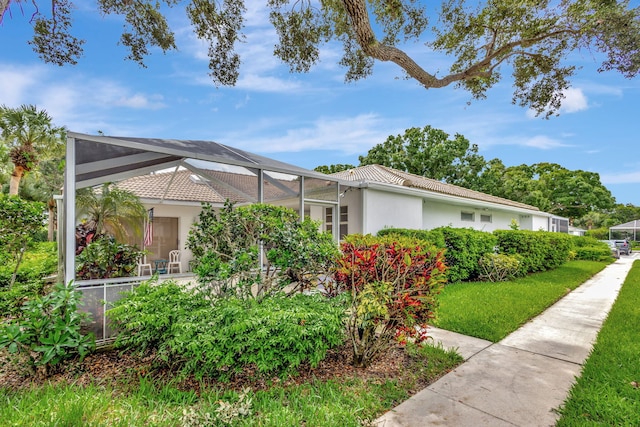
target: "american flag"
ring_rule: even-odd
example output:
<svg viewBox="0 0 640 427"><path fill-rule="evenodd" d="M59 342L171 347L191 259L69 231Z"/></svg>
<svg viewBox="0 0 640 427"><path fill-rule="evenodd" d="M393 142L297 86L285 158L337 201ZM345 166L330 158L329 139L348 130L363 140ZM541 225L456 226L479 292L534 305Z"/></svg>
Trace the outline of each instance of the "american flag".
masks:
<svg viewBox="0 0 640 427"><path fill-rule="evenodd" d="M153 241L153 214L154 208L152 208L148 210L148 217L145 225L144 236L144 246L146 247L151 245Z"/></svg>

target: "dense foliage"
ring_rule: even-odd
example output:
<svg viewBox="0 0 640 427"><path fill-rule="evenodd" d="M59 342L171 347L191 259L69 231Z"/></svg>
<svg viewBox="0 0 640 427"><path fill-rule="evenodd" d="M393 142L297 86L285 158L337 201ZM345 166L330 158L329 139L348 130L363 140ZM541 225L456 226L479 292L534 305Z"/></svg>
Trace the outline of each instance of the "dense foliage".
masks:
<svg viewBox="0 0 640 427"><path fill-rule="evenodd" d="M498 253L509 255L521 254L521 273L524 274L554 269L569 260L572 247L572 236L563 233L523 230L497 230L493 233L497 238L497 243Z"/></svg>
<svg viewBox="0 0 640 427"><path fill-rule="evenodd" d="M469 188L485 166L485 160L478 152L478 146L469 142L464 136L457 134L452 138L443 131L426 125L423 129L417 128L406 129L403 135L389 136L384 143L378 144L369 150L366 156L359 156L360 165L378 164L437 180Z"/></svg>
<svg viewBox="0 0 640 427"><path fill-rule="evenodd" d="M14 356L14 360L19 363L26 363L27 367L34 369L40 366L44 367L45 374L49 374L52 368L64 360L78 355L81 359L95 348L95 341L92 335L83 335L80 331L82 322L86 320L88 315L77 310L81 295L73 285L56 284L51 293L44 296L37 295L25 302L22 308L22 315L17 318L6 321L0 327L0 348L7 348L9 354Z"/></svg>
<svg viewBox="0 0 640 427"><path fill-rule="evenodd" d="M597 261L610 259L612 255L610 247L605 243L593 237L585 236L574 236L572 240L573 248L572 250L575 254L575 259L584 260L590 260Z"/></svg>
<svg viewBox="0 0 640 427"><path fill-rule="evenodd" d="M0 249L0 262L12 265L14 269L12 275L10 286L15 282L17 273L26 250L32 246L34 242L34 236L43 229L45 221L44 207L41 203L25 201L17 196L7 196L0 193Z"/></svg>
<svg viewBox="0 0 640 427"><path fill-rule="evenodd" d="M432 230L418 230L387 228L379 231L378 236L384 236L393 235L413 237L422 241L427 245L434 245L439 248L445 249L445 263L447 267L446 275L448 282L456 282L477 279L481 272L478 261L483 255L493 252L497 241L496 237L490 233L467 228L440 227Z"/></svg>
<svg viewBox="0 0 640 427"><path fill-rule="evenodd" d="M388 238L356 235L349 235L341 245L342 255L334 274L335 285L349 296L351 305L347 325L347 334L353 346L354 364L358 366L366 366L384 349L388 348L394 336L401 341L411 339L419 341L425 338L427 323L432 317L437 303L436 297L445 282L443 252L432 246L423 246L424 242L407 238L399 239L393 235Z"/></svg>
<svg viewBox="0 0 640 427"><path fill-rule="evenodd" d="M194 269L201 284L213 290L213 294L218 296L233 295L245 298L260 297L281 291L289 285L300 291L308 288L311 283L328 272L338 256L338 250L331 235L318 231L318 224L307 218L301 222L298 213L287 208L264 204L256 204L236 208L229 203L217 212L211 205L203 204L198 220L192 225L186 245L194 255ZM264 253L263 268L259 268L261 249Z"/></svg>
<svg viewBox="0 0 640 427"><path fill-rule="evenodd" d="M335 42L343 47L339 63L346 68L346 81L363 79L372 73L375 61L392 62L426 89L455 85L468 91L476 99L484 99L489 89L502 79L504 70L513 76L513 102L530 108L540 114L550 115L557 111L576 68L569 63L572 52L582 49L602 53L601 71L615 70L629 78L637 75L640 62L640 10L629 7L629 2L571 1L557 3L504 0L477 3L458 0L442 2L439 8L412 0L397 0L390 2L359 0L317 3L282 0L266 2L269 19L279 37L272 52L295 72L306 72L319 61L323 43ZM120 43L128 49L128 58L143 65L145 57L156 47L164 51L176 49L175 36L163 14L166 7L183 6L196 36L208 46L210 76L216 85L236 85L242 61L235 47L245 39L244 30L248 4L243 0L217 2L194 0L185 3L166 0L159 2L137 2L98 0L100 13L120 15L125 23ZM81 55L84 41L72 35L72 4L67 0L54 0L49 9L55 11L50 16L45 13L46 8L36 2L28 13L34 28L34 36L30 43L37 54L45 61L61 65L76 62ZM420 56L431 57L433 53L448 55L448 68L424 68L415 60ZM409 50L404 48L407 42L422 46L427 50L412 57ZM0 1L0 22L10 4L23 4L16 0ZM429 24L437 14L437 23Z"/></svg>
<svg viewBox="0 0 640 427"><path fill-rule="evenodd" d="M323 359L328 349L342 343L344 308L338 299L329 300L322 296L298 294L288 297L281 295L266 297L260 300L252 299L245 300L230 296L212 301L202 292L187 290L172 282L164 282L158 285L144 283L118 302L108 312L108 316L120 330L116 343L116 347L145 352L153 350L165 363L180 367L184 373L226 378L247 368L253 368L260 374L292 373L305 362L314 367Z"/></svg>
<svg viewBox="0 0 640 427"><path fill-rule="evenodd" d="M36 295L42 295L45 290L45 278L56 273L58 265L56 246L55 242L40 242L25 253L22 263L16 273L15 283L10 286L14 271L14 267L9 264L4 264L0 265L0 318L6 316L14 316L20 313L20 308L25 300L32 298Z"/></svg>
<svg viewBox="0 0 640 427"><path fill-rule="evenodd" d="M76 277L80 280L98 279L134 276L136 269L138 259L144 254L137 247L117 242L114 238L107 236L103 236L92 241L76 258Z"/></svg>

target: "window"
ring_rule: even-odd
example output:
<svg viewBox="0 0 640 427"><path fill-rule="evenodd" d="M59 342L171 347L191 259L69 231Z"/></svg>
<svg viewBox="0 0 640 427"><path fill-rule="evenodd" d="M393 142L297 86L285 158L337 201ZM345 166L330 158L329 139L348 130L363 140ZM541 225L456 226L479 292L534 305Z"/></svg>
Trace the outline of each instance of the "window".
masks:
<svg viewBox="0 0 640 427"><path fill-rule="evenodd" d="M343 239L344 236L348 234L348 206L341 206L340 209L340 215L339 219L340 223L340 234L339 239Z"/></svg>
<svg viewBox="0 0 640 427"><path fill-rule="evenodd" d="M480 220L481 222L490 223L492 222L492 215L488 214L481 214L480 216Z"/></svg>
<svg viewBox="0 0 640 427"><path fill-rule="evenodd" d="M475 221L474 213L472 212L463 212L465 211L461 212L461 220L464 221L471 221L471 222Z"/></svg>
<svg viewBox="0 0 640 427"><path fill-rule="evenodd" d="M348 234L348 206L340 206L339 225L339 239L341 239ZM325 230L329 232L333 232L333 208L325 208Z"/></svg>

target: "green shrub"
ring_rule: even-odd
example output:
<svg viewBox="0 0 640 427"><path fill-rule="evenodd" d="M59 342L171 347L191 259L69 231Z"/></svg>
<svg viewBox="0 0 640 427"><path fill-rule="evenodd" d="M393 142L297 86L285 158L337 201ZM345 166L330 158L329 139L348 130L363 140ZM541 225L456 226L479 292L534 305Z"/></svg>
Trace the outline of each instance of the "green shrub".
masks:
<svg viewBox="0 0 640 427"><path fill-rule="evenodd" d="M298 213L288 208L262 204L256 204L236 208L229 203L217 213L211 205L204 204L197 220L190 229L187 245L194 255L194 269L201 284L214 289L217 296L231 295L246 298L260 297L281 291L289 285L294 284L297 290L309 289L319 276L326 276L340 253L330 233L319 232L317 223L307 219L301 222ZM260 246L266 255L264 268L258 268L258 256Z"/></svg>
<svg viewBox="0 0 640 427"><path fill-rule="evenodd" d="M396 229L392 228L380 230L378 236L396 235L417 238L439 248L445 248L445 263L447 267L446 275L449 282L457 282L476 279L480 275L479 260L484 254L493 252L496 245L497 239L492 233L466 228L440 227L430 230Z"/></svg>
<svg viewBox="0 0 640 427"><path fill-rule="evenodd" d="M104 236L92 241L76 258L76 275L79 280L125 277L134 276L137 265L137 262L142 253L137 247L126 244L116 242L114 238L108 236Z"/></svg>
<svg viewBox="0 0 640 427"><path fill-rule="evenodd" d="M498 282L511 280L517 277L520 272L520 266L522 257L518 255L493 254L485 254L479 261L480 272L479 279L483 281Z"/></svg>
<svg viewBox="0 0 640 427"><path fill-rule="evenodd" d="M42 242L34 245L34 247L26 252L20 265L16 273L16 280L12 287L10 285L14 267L6 264L0 265L0 317L4 317L10 315L14 316L18 314L24 301L37 295L42 295L45 289L45 285L44 278L57 272L57 257L56 244L53 242Z"/></svg>
<svg viewBox="0 0 640 427"><path fill-rule="evenodd" d="M77 310L81 295L73 285L56 284L52 292L44 297L36 296L24 304L22 316L0 325L0 348L6 348L18 363L26 361L28 367L32 369L38 366L44 366L46 374L50 373L51 368L68 358L78 355L82 358L95 348L95 341L93 335L82 335L80 331L81 325L88 315Z"/></svg>
<svg viewBox="0 0 640 427"><path fill-rule="evenodd" d="M522 256L521 269L521 274L543 271L555 268L561 265L569 259L572 246L571 240L573 236L562 233L524 230L497 230L493 233L497 238L497 243L498 253L509 255L514 255L518 254Z"/></svg>
<svg viewBox="0 0 640 427"><path fill-rule="evenodd" d="M32 202L24 200L17 196L8 196L4 194L0 194L0 247L3 249L0 252L0 263L4 264L8 262L13 268L10 286L15 282L17 272L23 259L24 253L34 245L34 236L44 227L45 219L45 211L44 204L37 202Z"/></svg>
<svg viewBox="0 0 640 427"><path fill-rule="evenodd" d="M572 241L575 255L574 259L583 260L591 260L596 261L610 259L611 257L611 250L607 244L593 237L587 236L573 236Z"/></svg>
<svg viewBox="0 0 640 427"><path fill-rule="evenodd" d="M329 300L319 295L297 294L291 297L279 295L267 297L260 300L229 297L209 301L203 293L186 290L171 281L154 286L148 283L142 284L115 304L115 306L106 313L120 331L114 346L140 351L154 350L162 360L180 367L185 373L225 378L248 367L253 368L259 373L279 374L292 372L306 361L314 367L324 358L327 350L343 342L343 324L344 308L337 299Z"/></svg>
<svg viewBox="0 0 640 427"><path fill-rule="evenodd" d="M353 346L353 358L355 366L368 366L380 352L389 346L393 337L399 337L402 342L412 338L419 341L425 338L424 332L437 304L436 296L440 292L445 281L445 266L443 262L443 251L435 248L423 246L424 241L416 239L391 235L379 237L356 235L348 235L341 246L343 255L339 261L334 277L336 285L348 295L351 306L347 323L347 333Z"/></svg>

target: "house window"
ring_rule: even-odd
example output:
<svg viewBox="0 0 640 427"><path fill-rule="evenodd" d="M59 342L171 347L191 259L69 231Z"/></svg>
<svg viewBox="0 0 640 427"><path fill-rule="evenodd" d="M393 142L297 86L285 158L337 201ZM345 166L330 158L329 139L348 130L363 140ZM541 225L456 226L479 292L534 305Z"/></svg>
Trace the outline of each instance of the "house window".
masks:
<svg viewBox="0 0 640 427"><path fill-rule="evenodd" d="M471 222L475 221L475 217L473 212L463 212L465 211L461 212L461 220L464 221L471 221Z"/></svg>
<svg viewBox="0 0 640 427"><path fill-rule="evenodd" d="M481 222L490 223L492 222L492 215L488 214L481 214L480 216L480 220Z"/></svg>
<svg viewBox="0 0 640 427"><path fill-rule="evenodd" d="M343 237L348 234L348 206L341 206L340 209L340 215L339 222L340 220L339 227L340 225L339 231L340 229L340 239L341 239L345 238Z"/></svg>
<svg viewBox="0 0 640 427"><path fill-rule="evenodd" d="M343 239L344 236L348 234L348 206L340 206L339 225L339 239ZM333 230L333 208L325 208L325 230L331 233Z"/></svg>

